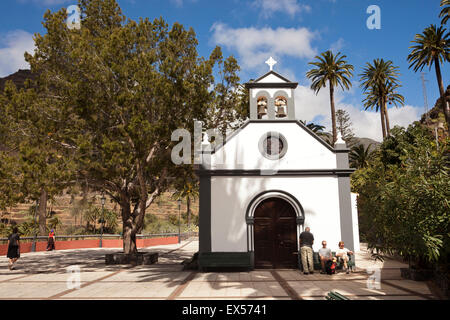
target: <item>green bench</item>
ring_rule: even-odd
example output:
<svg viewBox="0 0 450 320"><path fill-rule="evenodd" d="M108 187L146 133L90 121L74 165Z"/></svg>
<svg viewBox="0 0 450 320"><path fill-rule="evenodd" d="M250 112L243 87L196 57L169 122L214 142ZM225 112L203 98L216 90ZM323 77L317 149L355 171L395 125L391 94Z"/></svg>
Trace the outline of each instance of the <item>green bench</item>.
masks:
<svg viewBox="0 0 450 320"><path fill-rule="evenodd" d="M318 252L313 252L313 260L314 270L318 270L320 271L322 267L321 264ZM353 271L355 271L356 267L355 260L355 255L351 255L349 256L348 267ZM299 263L299 269L303 271L303 268L300 251L298 255ZM339 270L343 268L343 264L340 261L340 259L337 259L337 269ZM335 257L336 252L332 252L332 256Z"/></svg>
<svg viewBox="0 0 450 320"><path fill-rule="evenodd" d="M350 299L339 293L334 291L330 291L326 297L325 296L326 300L350 300Z"/></svg>
<svg viewBox="0 0 450 320"><path fill-rule="evenodd" d="M232 269L237 270L252 269L252 259L250 254L246 252L199 252L198 257L198 266L200 271L205 271L217 269Z"/></svg>

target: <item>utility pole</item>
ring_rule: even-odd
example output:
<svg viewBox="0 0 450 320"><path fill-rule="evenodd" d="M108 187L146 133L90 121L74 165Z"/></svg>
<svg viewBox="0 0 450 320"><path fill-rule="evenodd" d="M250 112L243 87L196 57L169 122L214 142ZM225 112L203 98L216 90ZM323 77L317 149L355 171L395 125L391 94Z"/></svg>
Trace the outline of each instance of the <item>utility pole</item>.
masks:
<svg viewBox="0 0 450 320"><path fill-rule="evenodd" d="M423 90L424 102L424 106L426 118L426 124L429 125L429 121L428 104L427 93L426 86L426 82L429 81L425 79L425 73L423 72L421 72L421 77Z"/></svg>
<svg viewBox="0 0 450 320"><path fill-rule="evenodd" d="M427 80L425 78L425 73L423 72L421 72L421 77L423 90L424 100L424 106L426 114L426 125L429 126L430 124L430 120L428 110L428 102L427 95L426 84ZM434 130L435 134L436 146L438 151L439 151L439 147L438 134L437 127L435 127Z"/></svg>
<svg viewBox="0 0 450 320"><path fill-rule="evenodd" d="M430 124L430 116L428 113L428 105L427 88L425 84L428 80L425 80L425 72L421 72L420 75L420 77L422 80L423 97L425 109L425 121L427 126L431 125ZM439 146L438 131L437 127L434 127L434 136L436 139L436 148L439 152Z"/></svg>

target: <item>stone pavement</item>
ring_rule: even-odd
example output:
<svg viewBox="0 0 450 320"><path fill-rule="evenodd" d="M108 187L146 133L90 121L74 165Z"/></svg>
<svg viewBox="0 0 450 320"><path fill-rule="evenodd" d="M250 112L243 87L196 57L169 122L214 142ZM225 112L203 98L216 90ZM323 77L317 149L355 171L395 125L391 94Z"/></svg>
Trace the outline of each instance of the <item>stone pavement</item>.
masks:
<svg viewBox="0 0 450 320"><path fill-rule="evenodd" d="M394 260L387 260L383 263L370 260L369 254L364 250L356 254L357 271L350 274L340 273L332 276L319 274L305 275L298 270L256 270L248 272L212 272L204 273L192 271L183 271L182 261L191 257L198 249L198 240L185 240L180 244L151 247L140 251L159 252L159 263L148 266L106 266L104 262L106 253L119 251L121 249L87 249L29 253L23 254L16 264L16 270L10 271L7 266L8 262L7 257L0 257L0 299L6 300L25 299L63 300L126 299L136 300L145 299L193 300L212 299L253 299L289 299L323 300L329 291L333 290L356 300L396 300L414 299L424 300L437 299L434 289L428 282L417 282L400 278L400 267L407 266ZM79 268L79 288L74 287L77 276L69 270L75 266ZM381 281L368 287L368 279L377 275L378 271ZM379 270L367 272L367 267Z"/></svg>

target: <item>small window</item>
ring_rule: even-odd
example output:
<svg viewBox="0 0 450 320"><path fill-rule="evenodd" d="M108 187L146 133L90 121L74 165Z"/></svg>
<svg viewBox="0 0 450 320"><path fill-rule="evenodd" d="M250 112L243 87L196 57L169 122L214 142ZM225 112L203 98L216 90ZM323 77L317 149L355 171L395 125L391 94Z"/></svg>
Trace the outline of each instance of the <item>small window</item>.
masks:
<svg viewBox="0 0 450 320"><path fill-rule="evenodd" d="M287 141L285 137L281 134L277 132L268 132L261 137L259 141L259 149L262 155L268 159L273 160L278 160L282 158L286 154L287 150Z"/></svg>

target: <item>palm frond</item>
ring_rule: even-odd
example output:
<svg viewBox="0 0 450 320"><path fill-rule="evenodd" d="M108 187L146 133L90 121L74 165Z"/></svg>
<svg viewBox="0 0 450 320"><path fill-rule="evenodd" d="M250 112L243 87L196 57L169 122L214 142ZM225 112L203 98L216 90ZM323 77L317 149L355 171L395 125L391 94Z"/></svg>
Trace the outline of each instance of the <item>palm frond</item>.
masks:
<svg viewBox="0 0 450 320"><path fill-rule="evenodd" d="M407 58L410 63L409 68L413 68L414 72L421 71L427 65L430 69L437 59L440 63L446 61L450 61L450 33L442 26L438 27L435 25L431 25L425 29L422 34L416 34L415 39L411 42L417 44L410 47L411 51Z"/></svg>

